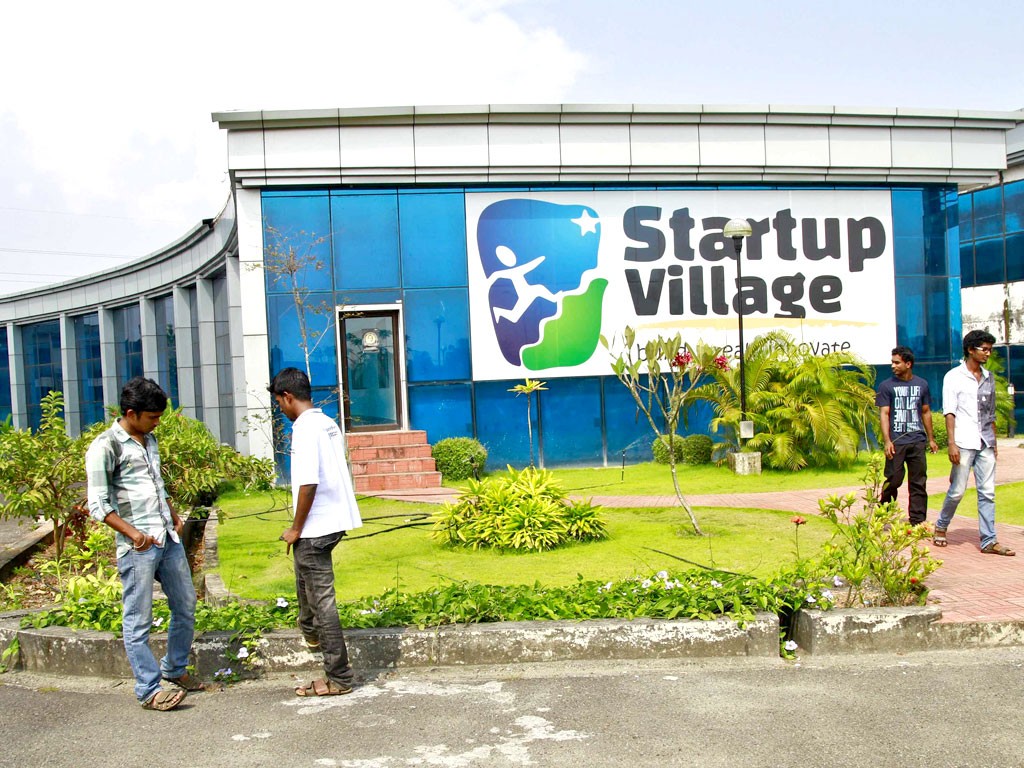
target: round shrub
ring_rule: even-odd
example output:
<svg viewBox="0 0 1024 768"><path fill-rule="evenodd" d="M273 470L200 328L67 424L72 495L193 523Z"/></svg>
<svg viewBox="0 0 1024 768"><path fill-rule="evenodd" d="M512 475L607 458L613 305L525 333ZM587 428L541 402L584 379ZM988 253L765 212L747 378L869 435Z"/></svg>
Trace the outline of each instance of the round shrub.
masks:
<svg viewBox="0 0 1024 768"><path fill-rule="evenodd" d="M437 470L441 473L444 480L449 481L460 481L483 473L487 458L487 450L480 442L475 439L467 437L455 437L441 440L432 447L432 455L435 460Z"/></svg>
<svg viewBox="0 0 1024 768"><path fill-rule="evenodd" d="M713 448L713 442L710 436L703 434L692 434L683 439L681 455L684 463L692 465L700 465L707 464L711 462Z"/></svg>
<svg viewBox="0 0 1024 768"><path fill-rule="evenodd" d="M947 447L948 439L948 435L945 422L944 414L932 411L933 427L933 436L941 451Z"/></svg>
<svg viewBox="0 0 1024 768"><path fill-rule="evenodd" d="M656 463L669 465L669 447L668 436L659 436L653 442L651 446L654 460ZM674 450L676 463L683 463L683 450L684 438L676 434L672 441L672 449Z"/></svg>

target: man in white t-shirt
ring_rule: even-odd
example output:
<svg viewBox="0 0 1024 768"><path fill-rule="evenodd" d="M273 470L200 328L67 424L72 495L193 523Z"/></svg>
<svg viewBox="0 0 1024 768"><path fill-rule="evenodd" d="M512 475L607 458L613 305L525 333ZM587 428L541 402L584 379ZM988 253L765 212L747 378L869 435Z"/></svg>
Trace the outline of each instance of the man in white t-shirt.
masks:
<svg viewBox="0 0 1024 768"><path fill-rule="evenodd" d="M295 368L285 368L276 375L268 388L284 415L293 422L291 442L291 482L294 511L293 524L280 535L289 550L293 547L300 630L309 649L322 649L325 677L294 689L297 696L321 696L346 694L352 691L353 673L339 619L335 593L332 551L346 532L362 525L345 457L344 439L338 424L313 405L310 382L306 374Z"/></svg>

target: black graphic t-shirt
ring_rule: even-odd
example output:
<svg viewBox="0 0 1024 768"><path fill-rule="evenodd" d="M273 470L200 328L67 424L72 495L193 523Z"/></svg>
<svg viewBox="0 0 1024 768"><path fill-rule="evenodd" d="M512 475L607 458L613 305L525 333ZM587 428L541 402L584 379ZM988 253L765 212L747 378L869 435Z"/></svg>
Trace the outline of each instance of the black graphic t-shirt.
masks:
<svg viewBox="0 0 1024 768"><path fill-rule="evenodd" d="M881 407L888 406L890 410L890 437L894 444L901 444L926 441L927 437L924 428L921 413L922 406L930 406L930 393L928 384L922 377L912 376L910 380L905 381L894 376L882 382L877 393L875 405Z"/></svg>

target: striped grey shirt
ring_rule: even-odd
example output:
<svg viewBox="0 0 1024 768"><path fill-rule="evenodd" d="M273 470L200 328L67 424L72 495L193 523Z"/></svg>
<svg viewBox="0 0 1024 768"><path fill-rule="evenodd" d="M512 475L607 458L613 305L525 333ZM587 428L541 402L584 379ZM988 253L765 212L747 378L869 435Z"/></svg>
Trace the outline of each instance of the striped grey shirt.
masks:
<svg viewBox="0 0 1024 768"><path fill-rule="evenodd" d="M161 470L157 441L153 434L145 435L145 447L132 438L117 420L110 428L93 441L86 453L87 495L90 517L102 523L108 514L113 512L142 532L153 536L159 545L164 544L166 532L177 542L178 537L174 530ZM116 533L117 556L121 557L132 549L132 543L126 536Z"/></svg>

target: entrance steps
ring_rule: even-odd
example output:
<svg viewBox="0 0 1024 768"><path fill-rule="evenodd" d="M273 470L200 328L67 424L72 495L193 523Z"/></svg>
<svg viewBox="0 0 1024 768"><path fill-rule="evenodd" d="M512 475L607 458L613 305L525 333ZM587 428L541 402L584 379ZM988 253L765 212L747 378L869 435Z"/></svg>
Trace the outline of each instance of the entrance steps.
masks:
<svg viewBox="0 0 1024 768"><path fill-rule="evenodd" d="M419 430L348 433L347 440L355 492L373 492L399 490L440 488L441 484L441 474L437 472L425 431Z"/></svg>

